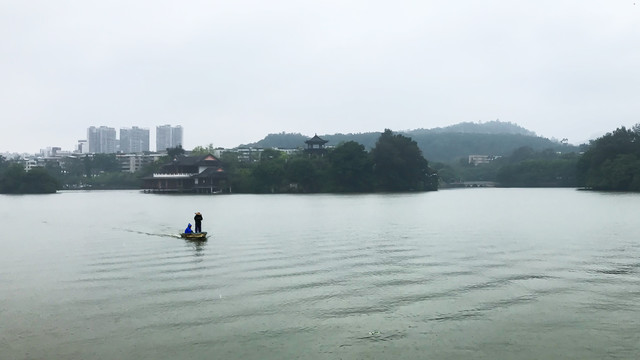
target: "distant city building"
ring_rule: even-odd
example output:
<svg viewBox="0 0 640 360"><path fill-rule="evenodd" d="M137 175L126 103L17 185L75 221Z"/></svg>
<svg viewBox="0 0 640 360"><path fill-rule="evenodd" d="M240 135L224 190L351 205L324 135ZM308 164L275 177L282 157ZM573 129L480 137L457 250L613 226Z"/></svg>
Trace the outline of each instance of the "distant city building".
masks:
<svg viewBox="0 0 640 360"><path fill-rule="evenodd" d="M116 137L116 129L104 126L96 127L92 126L87 129L87 139L89 147L89 153L116 153L118 144Z"/></svg>
<svg viewBox="0 0 640 360"><path fill-rule="evenodd" d="M120 145L120 152L128 154L136 153L149 152L149 130L134 126L131 128L120 128L120 137L119 141Z"/></svg>
<svg viewBox="0 0 640 360"><path fill-rule="evenodd" d="M158 160L162 155L160 154L150 154L146 155L140 154L120 154L115 156L120 163L122 172L134 173L142 169L146 165Z"/></svg>
<svg viewBox="0 0 640 360"><path fill-rule="evenodd" d="M486 164L500 157L501 156L485 155L469 155L468 159L469 157L468 163L472 165L477 166L481 164Z"/></svg>
<svg viewBox="0 0 640 360"><path fill-rule="evenodd" d="M238 161L243 162L255 162L260 160L263 152L264 148L243 147L241 148L227 149L219 148L213 150L212 154L217 157L222 157L222 154L226 153L230 153L235 154ZM290 155L296 154L302 151L301 149L297 148L270 148L272 149L281 152L285 154Z"/></svg>
<svg viewBox="0 0 640 360"><path fill-rule="evenodd" d="M156 126L156 151L160 152L165 151L169 148L174 148L178 146L183 144L183 129L180 125L173 127L170 125L165 125L161 126Z"/></svg>
<svg viewBox="0 0 640 360"><path fill-rule="evenodd" d="M41 149L40 152L40 156L47 157L53 157L58 156L58 152L62 151L60 147L48 147L45 149Z"/></svg>
<svg viewBox="0 0 640 360"><path fill-rule="evenodd" d="M89 152L87 140L78 140L78 142L76 150L77 153L85 153L85 154Z"/></svg>

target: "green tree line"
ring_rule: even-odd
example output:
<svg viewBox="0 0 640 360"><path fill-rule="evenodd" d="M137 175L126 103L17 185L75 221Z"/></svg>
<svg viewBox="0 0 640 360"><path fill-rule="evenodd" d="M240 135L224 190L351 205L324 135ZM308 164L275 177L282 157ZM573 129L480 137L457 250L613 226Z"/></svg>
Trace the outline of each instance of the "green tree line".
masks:
<svg viewBox="0 0 640 360"><path fill-rule="evenodd" d="M60 183L43 168L34 168L27 172L22 164L7 161L0 155L0 193L7 194L30 194L53 193L60 187Z"/></svg>
<svg viewBox="0 0 640 360"><path fill-rule="evenodd" d="M506 156L501 157L487 164L473 166L465 159L452 163L437 163L433 164L444 184L451 184L462 181L494 181L504 187L577 187L596 190L611 191L640 191L640 124L636 124L632 129L622 127L578 148L566 147L537 150L528 146L522 146Z"/></svg>
<svg viewBox="0 0 640 360"><path fill-rule="evenodd" d="M444 185L467 181L492 181L503 187L579 187L576 174L576 166L580 155L576 152L561 152L550 149L537 151L526 145L517 149L507 156L500 157L486 164L480 164L476 166L469 164L467 159L462 159L458 162L453 164L437 163L433 165L438 172L440 178Z"/></svg>
<svg viewBox="0 0 640 360"><path fill-rule="evenodd" d="M580 182L587 188L598 190L621 191L640 191L640 123L629 129L622 127L591 142L589 149L585 152L578 163L577 174Z"/></svg>
<svg viewBox="0 0 640 360"><path fill-rule="evenodd" d="M255 163L239 162L235 153L224 153L221 159L229 176L229 181L233 192L246 193L268 193L299 192L304 193L339 192L408 191L421 191L438 190L438 175L429 166L416 142L407 137L387 129L378 139L375 146L371 151L367 151L363 145L353 141L344 142L331 149L321 156L303 152L293 155L286 155L280 151L272 149L266 149L262 152L260 160Z"/></svg>

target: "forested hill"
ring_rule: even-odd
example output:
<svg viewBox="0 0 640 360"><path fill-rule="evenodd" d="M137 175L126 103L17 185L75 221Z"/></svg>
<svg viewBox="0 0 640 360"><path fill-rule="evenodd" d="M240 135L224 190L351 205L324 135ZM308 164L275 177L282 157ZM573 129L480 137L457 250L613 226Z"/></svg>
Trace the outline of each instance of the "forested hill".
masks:
<svg viewBox="0 0 640 360"><path fill-rule="evenodd" d="M443 128L410 130L396 132L412 138L418 145L427 159L431 162L439 162L450 163L474 154L482 155L507 156L520 147L526 146L536 150L552 149L565 151L578 151L575 146L555 142L545 138L537 136L532 132L512 123L494 121L485 123L463 123ZM280 133L278 134L270 134L256 143L244 145L249 146L267 148L296 148L305 146L304 141L311 137L302 134ZM328 141L327 146L335 146L343 142L355 141L363 145L368 149L372 148L382 132L366 132L368 133L344 134L327 134L319 136Z"/></svg>
<svg viewBox="0 0 640 360"><path fill-rule="evenodd" d="M526 129L516 124L509 122L502 122L496 119L495 121L483 122L482 123L464 122L442 128L424 129L417 129L410 132L416 134L421 133L465 133L488 134L517 134L529 136L537 136L535 132Z"/></svg>

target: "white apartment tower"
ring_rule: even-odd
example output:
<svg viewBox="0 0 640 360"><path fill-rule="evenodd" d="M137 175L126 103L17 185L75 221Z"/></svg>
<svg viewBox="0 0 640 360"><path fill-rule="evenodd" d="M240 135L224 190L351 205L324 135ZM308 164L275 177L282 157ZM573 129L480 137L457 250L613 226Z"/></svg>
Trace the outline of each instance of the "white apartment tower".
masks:
<svg viewBox="0 0 640 360"><path fill-rule="evenodd" d="M156 126L156 151L160 152L165 151L169 148L174 148L183 143L183 130L180 125L173 127L170 125L165 125L161 126Z"/></svg>
<svg viewBox="0 0 640 360"><path fill-rule="evenodd" d="M92 126L87 129L87 138L89 153L116 153L117 149L116 130L112 128L104 126L96 127Z"/></svg>
<svg viewBox="0 0 640 360"><path fill-rule="evenodd" d="M139 128L135 126L131 128L120 128L120 152L128 154L137 153L141 153L149 150L149 129Z"/></svg>

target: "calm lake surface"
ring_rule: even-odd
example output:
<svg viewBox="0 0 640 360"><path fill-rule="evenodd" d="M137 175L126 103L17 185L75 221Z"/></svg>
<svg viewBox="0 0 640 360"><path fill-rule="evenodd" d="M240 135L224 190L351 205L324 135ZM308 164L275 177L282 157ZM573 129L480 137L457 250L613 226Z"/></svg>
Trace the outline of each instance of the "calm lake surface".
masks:
<svg viewBox="0 0 640 360"><path fill-rule="evenodd" d="M335 195L259 195L183 196L144 194L136 191L66 192L50 195L0 196L0 355L1 359L536 359L640 359L640 194L610 194L562 189L462 189L413 194ZM193 218L195 210L204 214L203 229L211 235L207 243L188 242L176 236Z"/></svg>

